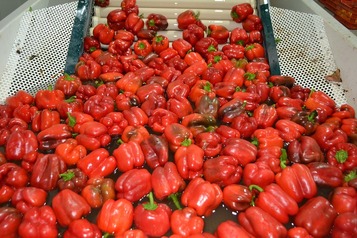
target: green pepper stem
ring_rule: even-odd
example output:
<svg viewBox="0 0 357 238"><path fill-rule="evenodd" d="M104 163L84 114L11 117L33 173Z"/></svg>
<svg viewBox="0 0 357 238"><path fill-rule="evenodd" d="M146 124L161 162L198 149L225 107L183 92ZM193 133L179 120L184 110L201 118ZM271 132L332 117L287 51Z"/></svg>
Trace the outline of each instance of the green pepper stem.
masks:
<svg viewBox="0 0 357 238"><path fill-rule="evenodd" d="M169 197L174 203L176 207L178 210L182 210L181 204L180 203L177 197L177 193L173 193L175 194L171 194Z"/></svg>
<svg viewBox="0 0 357 238"><path fill-rule="evenodd" d="M192 142L191 139L187 138L185 138L184 141L181 142L182 147L183 146L187 146L186 147L190 146Z"/></svg>
<svg viewBox="0 0 357 238"><path fill-rule="evenodd" d="M67 112L68 120L68 124L70 127L74 127L75 126L77 122L76 123L76 118L71 115L70 112Z"/></svg>
<svg viewBox="0 0 357 238"><path fill-rule="evenodd" d="M284 169L288 166L286 166L287 162L287 154L286 149L282 148L281 150L280 161L280 166L283 170Z"/></svg>
<svg viewBox="0 0 357 238"><path fill-rule="evenodd" d="M338 150L335 155L335 158L337 162L343 164L341 163L345 163L348 158L348 152L346 150L340 149L342 150Z"/></svg>
<svg viewBox="0 0 357 238"><path fill-rule="evenodd" d="M149 199L149 202L148 203L144 203L143 205L144 209L149 210L156 210L158 206L155 202L154 199L153 191L152 193L151 191L148 195Z"/></svg>
<svg viewBox="0 0 357 238"><path fill-rule="evenodd" d="M249 190L253 191L253 189L260 191L258 192L262 192L265 190L263 188L257 185L253 184L251 185L249 185L248 189L249 187Z"/></svg>
<svg viewBox="0 0 357 238"><path fill-rule="evenodd" d="M344 176L344 181L347 182L348 182L356 178L357 178L357 170L354 170L350 172Z"/></svg>
<svg viewBox="0 0 357 238"><path fill-rule="evenodd" d="M65 181L70 181L73 177L74 179L75 175L74 172L70 171L66 171L66 172L59 175L60 177L61 178Z"/></svg>

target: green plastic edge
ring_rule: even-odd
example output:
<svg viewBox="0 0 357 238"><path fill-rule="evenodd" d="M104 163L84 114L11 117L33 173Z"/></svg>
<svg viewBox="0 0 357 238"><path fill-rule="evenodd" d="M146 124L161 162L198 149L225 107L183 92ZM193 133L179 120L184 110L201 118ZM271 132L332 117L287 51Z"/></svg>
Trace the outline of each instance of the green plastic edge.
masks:
<svg viewBox="0 0 357 238"><path fill-rule="evenodd" d="M276 42L274 36L270 14L269 8L269 4L261 4L258 9L258 13L262 21L263 27L264 43L263 43L265 48L266 54L270 67L271 75L280 75L281 73L279 63L276 46Z"/></svg>
<svg viewBox="0 0 357 238"><path fill-rule="evenodd" d="M81 55L83 51L83 40L86 35L88 35L89 28L91 21L92 12L93 6L93 0L79 0L78 3L76 13L72 30L70 42L67 53L67 58L64 71L66 73L71 74L75 73L75 67L78 62L78 60Z"/></svg>

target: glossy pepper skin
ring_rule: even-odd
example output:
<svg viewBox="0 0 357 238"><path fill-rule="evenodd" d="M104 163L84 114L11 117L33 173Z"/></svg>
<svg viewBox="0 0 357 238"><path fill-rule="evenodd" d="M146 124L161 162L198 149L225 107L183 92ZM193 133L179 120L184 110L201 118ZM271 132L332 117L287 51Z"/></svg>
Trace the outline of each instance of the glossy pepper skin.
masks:
<svg viewBox="0 0 357 238"><path fill-rule="evenodd" d="M327 151L335 145L340 144L338 143L343 143L347 142L347 134L336 125L331 123L322 123L324 124L320 124L316 129L315 132L312 136L317 142L323 151Z"/></svg>
<svg viewBox="0 0 357 238"><path fill-rule="evenodd" d="M335 166L332 165L325 162L312 162L306 165L308 166L308 167L316 184L322 186L328 186L334 188L342 185L344 181L344 177L343 173L340 169Z"/></svg>
<svg viewBox="0 0 357 238"><path fill-rule="evenodd" d="M99 43L105 44L109 44L112 40L114 36L115 33L113 29L111 29L108 25L101 23L97 25L96 25L94 29L93 30L93 36L101 42Z"/></svg>
<svg viewBox="0 0 357 238"><path fill-rule="evenodd" d="M180 175L178 172L176 165L172 162L168 162L162 166L156 167L152 173L151 180L152 187L154 194L157 199L162 200L168 197L172 194L176 194L174 193L181 192L186 186L186 184L184 180Z"/></svg>
<svg viewBox="0 0 357 238"><path fill-rule="evenodd" d="M100 238L102 237L102 233L99 229L97 225L90 222L86 219L80 219L72 221L69 225L68 228L63 234L63 238L78 238L82 237L93 238Z"/></svg>
<svg viewBox="0 0 357 238"><path fill-rule="evenodd" d="M237 223L233 221L227 220L229 221L225 221L219 224L215 232L216 237L221 238L241 237L242 238L253 238L253 236L246 231L242 226Z"/></svg>
<svg viewBox="0 0 357 238"><path fill-rule="evenodd" d="M192 208L188 207L185 207L185 208L173 211L173 212L170 219L170 223L171 229L174 234L180 235L185 237L203 233L204 225L204 221L201 217L197 215L196 211Z"/></svg>
<svg viewBox="0 0 357 238"><path fill-rule="evenodd" d="M125 28L125 22L127 15L125 11L121 9L117 9L110 11L107 16L107 23L109 28L115 31L122 30Z"/></svg>
<svg viewBox="0 0 357 238"><path fill-rule="evenodd" d="M110 178L106 178L100 177L102 178L92 178L88 180L86 186L82 189L81 194L81 195L88 203L92 208L97 208L101 207L104 203L105 202L110 199L115 199L116 194L115 191L115 182Z"/></svg>
<svg viewBox="0 0 357 238"><path fill-rule="evenodd" d="M197 214L200 216L208 216L212 214L213 210L217 208L222 201L223 197L223 193L221 189L218 184L213 184L207 181L200 177L196 177L190 181L183 193L181 197L181 201L184 206L190 207L196 210Z"/></svg>
<svg viewBox="0 0 357 238"><path fill-rule="evenodd" d="M206 180L212 183L216 183L222 187L232 184L238 183L241 179L243 171L242 167L239 164L239 160L232 156L217 156L219 157L212 158L205 161L203 167L203 175Z"/></svg>
<svg viewBox="0 0 357 238"><path fill-rule="evenodd" d="M61 158L54 154L47 154L43 155L39 155L33 167L33 168L30 180L30 184L35 187L43 189L46 191L49 191L57 187L57 183L59 178L59 175L65 172L67 168L66 164L61 160Z"/></svg>
<svg viewBox="0 0 357 238"><path fill-rule="evenodd" d="M250 207L253 197L254 194L251 189L244 185L238 184L230 184L223 188L223 203L232 211L243 211Z"/></svg>
<svg viewBox="0 0 357 238"><path fill-rule="evenodd" d="M337 213L330 203L327 199L321 196L317 196L308 200L304 205L299 208L299 211L295 217L294 221L296 225L304 228L314 237L325 237L329 234L331 229L333 225L334 220L337 216Z"/></svg>
<svg viewBox="0 0 357 238"><path fill-rule="evenodd" d="M169 159L169 149L168 142L165 137L157 135L151 134L140 143L140 146L143 153L146 164L152 169L154 169L160 166L164 166Z"/></svg>
<svg viewBox="0 0 357 238"><path fill-rule="evenodd" d="M290 143L287 150L289 160L298 163L308 164L314 162L323 162L325 159L324 155L316 141L316 140L309 136L301 136L300 140L295 140L291 142Z"/></svg>
<svg viewBox="0 0 357 238"><path fill-rule="evenodd" d="M11 203L16 209L24 214L31 208L34 207L40 207L44 205L45 205L47 197L47 192L44 190L39 188L31 187L24 187L16 189L11 199Z"/></svg>
<svg viewBox="0 0 357 238"><path fill-rule="evenodd" d="M356 190L352 187L336 187L330 196L330 201L333 207L335 208L336 212L341 213L349 212L356 213L357 211L357 194Z"/></svg>
<svg viewBox="0 0 357 238"><path fill-rule="evenodd" d="M111 234L120 235L127 231L133 225L134 209L132 203L125 199L117 199L119 200L108 199L104 204L97 217L96 224L100 230Z"/></svg>
<svg viewBox="0 0 357 238"><path fill-rule="evenodd" d="M235 157L238 161L239 165L243 166L243 167L249 163L254 161L256 160L257 152L257 148L250 142L246 140L238 138L229 138L231 139L227 139L224 143L224 147L221 152L220 154L222 155L231 156Z"/></svg>
<svg viewBox="0 0 357 238"><path fill-rule="evenodd" d="M76 193L80 193L86 184L88 179L87 175L80 169L78 168L72 168L68 170L60 175L60 179L57 181L58 185L59 190L68 189L70 189L76 192Z"/></svg>
<svg viewBox="0 0 357 238"><path fill-rule="evenodd" d="M80 127L78 132L80 133L76 136L77 143L85 147L87 150L92 151L99 149L106 146L111 142L111 138L109 134L108 133L108 128L103 124L97 121L87 121L89 122L84 122Z"/></svg>
<svg viewBox="0 0 357 238"><path fill-rule="evenodd" d="M135 207L134 212L134 220L135 226L141 230L147 235L153 237L159 237L164 235L170 228L170 219L172 212L170 208L167 204L163 203L155 203L154 198L152 191L149 194L149 201L140 204Z"/></svg>
<svg viewBox="0 0 357 238"><path fill-rule="evenodd" d="M81 159L87 155L87 150L83 145L79 145L77 141L78 140L72 139L74 138L70 138L65 141L65 142L58 145L55 150L55 154L59 156L67 165L74 165Z"/></svg>
<svg viewBox="0 0 357 238"><path fill-rule="evenodd" d="M16 209L12 207L9 207L3 206L1 207L0 208L0 227L2 232L2 236L8 238L14 238L18 237L18 227L20 226L22 219L22 214Z"/></svg>
<svg viewBox="0 0 357 238"><path fill-rule="evenodd" d="M285 227L278 221L268 213L258 207L250 207L244 212L238 214L238 220L242 227L251 234L256 237L262 237L266 236L271 237L286 237L287 231Z"/></svg>
<svg viewBox="0 0 357 238"><path fill-rule="evenodd" d="M232 20L238 23L242 22L242 21L248 17L248 15L253 14L253 7L248 3L241 3L243 4L238 4L233 6L230 13Z"/></svg>
<svg viewBox="0 0 357 238"><path fill-rule="evenodd" d="M175 151L180 147L182 142L186 139L193 139L193 137L192 133L189 129L182 125L178 123L172 123L166 127L164 131L164 135L167 140L169 144L169 148L173 151Z"/></svg>
<svg viewBox="0 0 357 238"><path fill-rule="evenodd" d="M26 186L29 180L28 174L27 174L26 170L19 166L13 163L9 163L5 163L0 166L0 173L1 183L0 192L1 196L0 203L4 203L9 201L13 195L17 188L18 189Z"/></svg>
<svg viewBox="0 0 357 238"><path fill-rule="evenodd" d="M272 216L277 220L283 224L286 224L289 220L289 216L293 216L297 214L299 209L297 202L285 192L281 188L280 186L275 183L271 183L262 190L260 190L259 194L254 202L256 206L261 208ZM251 185L250 188L255 188L254 185Z"/></svg>
<svg viewBox="0 0 357 238"><path fill-rule="evenodd" d="M110 174L114 171L117 166L117 163L115 158L109 154L108 150L107 150L103 148L99 148L91 152L77 162L77 167L81 169L89 178L100 177L104 177Z"/></svg>
<svg viewBox="0 0 357 238"><path fill-rule="evenodd" d="M80 85L82 85L80 78L75 75L64 74L64 75L59 77L56 81L54 88L57 90L59 90L63 91L63 92L66 97L75 95L76 92Z"/></svg>
<svg viewBox="0 0 357 238"><path fill-rule="evenodd" d="M147 19L145 23L147 28L148 29L156 31L159 31L166 30L166 29L168 26L168 24L166 16L159 14L152 13L147 16Z"/></svg>
<svg viewBox="0 0 357 238"><path fill-rule="evenodd" d="M305 198L310 199L316 195L317 191L317 187L315 182L308 167L303 164L299 164L295 163L294 165L288 166L275 176L276 183L289 195L297 202L301 202Z"/></svg>
<svg viewBox="0 0 357 238"><path fill-rule="evenodd" d="M9 160L25 160L34 161L37 156L38 144L36 136L31 130L19 130L11 133L7 139L7 141L5 147L5 155L8 161Z"/></svg>
<svg viewBox="0 0 357 238"><path fill-rule="evenodd" d="M58 223L62 226L67 227L71 222L84 216L91 212L91 208L84 198L70 189L64 189L55 195L52 201L52 207L57 218Z"/></svg>
<svg viewBox="0 0 357 238"><path fill-rule="evenodd" d="M58 111L51 110L47 109L43 109L45 110L39 111L34 115L31 126L32 130L32 131L37 132L44 130L52 126L60 123L60 115Z"/></svg>
<svg viewBox="0 0 357 238"><path fill-rule="evenodd" d="M346 212L347 213L342 213L338 215L334 221L334 223L331 234L333 238L344 237L349 238L356 237L357 233L356 229L355 229L357 221L357 215L356 213Z"/></svg>
<svg viewBox="0 0 357 238"><path fill-rule="evenodd" d="M25 214L23 219L19 227L19 235L24 238L28 237L29 238L33 237L46 238L44 237L55 238L58 234L58 230L56 224L56 216L53 210L50 206L46 205L45 206L37 207L30 208Z"/></svg>
<svg viewBox="0 0 357 238"><path fill-rule="evenodd" d="M348 171L352 170L357 167L357 147L355 144L349 143L338 143L330 148L327 153L327 157L328 163L332 165L337 167L343 171Z"/></svg>
<svg viewBox="0 0 357 238"><path fill-rule="evenodd" d="M35 103L38 109L56 109L58 103L65 99L65 95L63 91L57 89L53 89L49 88L51 89L40 90L36 93L35 98Z"/></svg>
<svg viewBox="0 0 357 238"><path fill-rule="evenodd" d="M72 138L72 135L71 130L69 126L65 124L56 124L42 131L37 134L37 138L39 145L39 149L42 150L50 150L54 149L60 144L66 141L67 139Z"/></svg>
<svg viewBox="0 0 357 238"><path fill-rule="evenodd" d="M130 141L126 143L121 143L118 148L117 148L113 151L113 155L116 159L118 168L121 172L125 172L130 170L134 168L138 168L144 165L145 159L144 154L141 148L139 143L135 141Z"/></svg>
<svg viewBox="0 0 357 238"><path fill-rule="evenodd" d="M117 198L124 198L131 202L135 202L139 200L150 192L152 188L151 181L151 175L148 170L143 168L144 169L134 169L127 171L119 176L115 183L115 189L117 192Z"/></svg>

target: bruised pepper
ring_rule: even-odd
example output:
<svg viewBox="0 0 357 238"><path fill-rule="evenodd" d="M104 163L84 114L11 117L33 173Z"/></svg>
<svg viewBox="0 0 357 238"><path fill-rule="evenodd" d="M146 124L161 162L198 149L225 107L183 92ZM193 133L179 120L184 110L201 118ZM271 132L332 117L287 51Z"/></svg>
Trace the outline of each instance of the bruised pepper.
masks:
<svg viewBox="0 0 357 238"><path fill-rule="evenodd" d="M98 178L92 178L88 180L86 186L82 189L81 194L81 195L88 203L92 208L100 208L107 200L111 199L115 199L116 194L115 193L115 182L110 178L105 178L102 177Z"/></svg>

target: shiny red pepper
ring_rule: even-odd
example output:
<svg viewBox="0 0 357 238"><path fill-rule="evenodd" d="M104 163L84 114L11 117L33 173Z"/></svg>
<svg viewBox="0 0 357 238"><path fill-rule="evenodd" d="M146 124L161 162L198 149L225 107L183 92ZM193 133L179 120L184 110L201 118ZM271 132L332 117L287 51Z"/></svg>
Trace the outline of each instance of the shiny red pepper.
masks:
<svg viewBox="0 0 357 238"><path fill-rule="evenodd" d="M250 189L257 189L260 193L254 201L255 205L256 206L262 209L268 213L272 216L277 220L283 224L286 224L289 220L289 216L293 216L297 214L299 209L297 202L285 192L284 192L280 186L275 183L271 183L263 189L254 185L249 186Z"/></svg>
<svg viewBox="0 0 357 238"><path fill-rule="evenodd" d="M140 41L136 41L134 45L134 52L139 56L144 57L151 53L153 50L151 44L146 40L138 40Z"/></svg>
<svg viewBox="0 0 357 238"><path fill-rule="evenodd" d="M106 16L107 23L110 29L115 30L113 31L123 30L125 26L125 22L127 15L125 11L121 9L114 9L108 13L107 18Z"/></svg>
<svg viewBox="0 0 357 238"><path fill-rule="evenodd" d="M345 132L340 129L337 125L330 123L323 123L316 128L315 132L312 136L317 142L323 151L327 151L335 145L339 144L340 143L346 143L347 141L347 136Z"/></svg>
<svg viewBox="0 0 357 238"><path fill-rule="evenodd" d="M224 53L227 57L229 59L240 59L244 58L244 51L245 51L243 46L238 44L227 44L222 47L223 54Z"/></svg>
<svg viewBox="0 0 357 238"><path fill-rule="evenodd" d="M75 75L64 74L64 75L59 77L56 81L55 85L55 89L63 91L63 92L65 95L66 96L73 96L76 92L80 85L82 85L80 78Z"/></svg>
<svg viewBox="0 0 357 238"><path fill-rule="evenodd" d="M172 48L174 48L178 53L181 58L184 58L188 52L189 53L192 49L192 44L188 41L182 38L176 38L172 43Z"/></svg>
<svg viewBox="0 0 357 238"><path fill-rule="evenodd" d="M100 41L100 43L108 45L106 44L108 44L113 40L115 32L114 33L114 29L111 29L108 25L101 23L97 25L96 25L93 30L93 36Z"/></svg>
<svg viewBox="0 0 357 238"><path fill-rule="evenodd" d="M172 151L176 151L181 145L182 142L186 139L192 139L193 137L192 132L187 128L178 123L172 123L166 127L164 131L164 135L167 140L169 144L169 146Z"/></svg>
<svg viewBox="0 0 357 238"><path fill-rule="evenodd" d="M181 30L185 30L191 24L195 24L199 26L203 25L202 24L201 20L199 18L200 13L198 12L196 13L192 10L186 10L182 12L177 16L178 29L179 28Z"/></svg>
<svg viewBox="0 0 357 238"><path fill-rule="evenodd" d="M111 142L111 138L107 132L107 127L101 123L96 121L89 121L84 123L80 126L79 133L76 137L78 144L82 145L88 150L93 151L102 147L106 146Z"/></svg>
<svg viewBox="0 0 357 238"><path fill-rule="evenodd" d="M89 60L85 61L80 61L77 63L75 68L76 74L81 80L82 81L89 81L97 79L100 76L101 72L101 68L100 64L93 60Z"/></svg>
<svg viewBox="0 0 357 238"><path fill-rule="evenodd" d="M0 166L0 176L1 180L0 195L1 193L0 202L1 204L9 201L13 195L17 188L18 189L26 186L29 180L28 174L27 174L26 170L17 165L13 163L5 163Z"/></svg>
<svg viewBox="0 0 357 238"><path fill-rule="evenodd" d="M63 91L56 89L49 88L51 89L41 90L37 91L36 95L35 96L35 103L38 109L56 109L57 105L58 104L65 99L65 95Z"/></svg>
<svg viewBox="0 0 357 238"><path fill-rule="evenodd" d="M11 202L14 207L18 210L24 214L31 208L34 207L40 207L44 205L45 205L47 197L47 192L44 190L39 188L33 187L24 187L16 189L11 199Z"/></svg>
<svg viewBox="0 0 357 238"><path fill-rule="evenodd" d="M91 53L95 51L96 50L101 49L100 43L99 40L92 36L85 36L83 40L83 48L84 52Z"/></svg>
<svg viewBox="0 0 357 238"><path fill-rule="evenodd" d="M155 132L159 133L163 133L166 127L172 123L177 123L178 121L178 116L174 113L165 109L161 108L156 108L158 109L154 109L151 116L149 117L148 122L149 127Z"/></svg>
<svg viewBox="0 0 357 238"><path fill-rule="evenodd" d="M325 237L329 234L334 222L334 219L338 216L336 211L331 204L327 199L321 196L317 196L310 199L303 205L299 209L299 211L295 217L294 220L295 225L301 227L305 228L308 232L308 233L314 237Z"/></svg>
<svg viewBox="0 0 357 238"><path fill-rule="evenodd" d="M193 208L187 207L184 208L180 210L174 210L170 218L170 223L171 229L174 235L175 234L180 235L185 237L190 236L199 235L197 234L202 234L204 227L204 219L197 215L196 211Z"/></svg>
<svg viewBox="0 0 357 238"><path fill-rule="evenodd" d="M227 41L229 37L229 32L227 28L225 26L221 25L214 25L214 24L208 26L207 31L208 31L207 36L210 37L214 38L217 42L219 44L225 44Z"/></svg>
<svg viewBox="0 0 357 238"><path fill-rule="evenodd" d="M344 213L349 212L356 213L357 211L357 194L356 190L352 187L335 187L329 199L332 205L335 209L337 213Z"/></svg>
<svg viewBox="0 0 357 238"><path fill-rule="evenodd" d="M244 46L249 43L249 37L247 31L240 27L237 27L232 30L229 38L230 44L235 45L239 45L244 47ZM243 49L243 55L244 57L244 48ZM243 57L239 57L242 58L244 58Z"/></svg>
<svg viewBox="0 0 357 238"><path fill-rule="evenodd" d="M149 201L140 204L135 208L134 213L134 224L148 236L157 237L163 236L170 228L170 217L172 213L171 209L167 204L163 203L155 203L154 198L152 191L149 194Z"/></svg>
<svg viewBox="0 0 357 238"><path fill-rule="evenodd" d="M209 37L205 36L207 37L202 38L196 42L195 46L194 44L195 50L195 52L199 53L203 58L206 58L209 52L213 52L218 50L218 43L213 37Z"/></svg>
<svg viewBox="0 0 357 238"><path fill-rule="evenodd" d="M253 144L246 140L238 138L230 138L224 142L224 147L221 152L220 154L223 155L232 156L238 159L239 164L244 167L247 164L256 160L257 150L256 146L253 145Z"/></svg>
<svg viewBox="0 0 357 238"><path fill-rule="evenodd" d="M162 109L167 108L167 100L165 96L160 94L150 93L149 93L146 99L142 104L140 108L143 110L148 117L152 116L153 113L155 109L161 108Z"/></svg>
<svg viewBox="0 0 357 238"><path fill-rule="evenodd" d="M183 205L193 208L197 213L197 215L202 216L208 216L212 214L213 210L217 208L222 201L223 197L223 193L218 184L212 184L200 177L197 177L190 181L183 193L181 197L181 201Z"/></svg>
<svg viewBox="0 0 357 238"><path fill-rule="evenodd" d="M277 121L276 120L275 127L279 132L280 137L286 142L291 142L300 138L305 132L306 131L304 127L290 120L285 119L281 119Z"/></svg>
<svg viewBox="0 0 357 238"><path fill-rule="evenodd" d="M276 109L272 106L270 106L266 104L261 104L254 110L253 115L254 119L255 118L257 122L258 128L264 128L273 126L276 121L277 121L278 117Z"/></svg>
<svg viewBox="0 0 357 238"><path fill-rule="evenodd" d="M84 104L82 99L76 98L76 96L71 96L71 97L63 101L57 105L57 110L59 114L61 119L67 119L68 115L68 113L78 112L82 112L83 110L83 104Z"/></svg>
<svg viewBox="0 0 357 238"><path fill-rule="evenodd" d="M96 94L96 90L95 86L88 84L82 84L78 89L75 95L77 99L86 100L92 96Z"/></svg>
<svg viewBox="0 0 357 238"><path fill-rule="evenodd" d="M207 157L214 157L218 155L221 151L222 147L222 141L221 136L217 133L213 131L208 130L207 132L202 132L196 135L195 140L195 144L202 148L204 151L204 155Z"/></svg>
<svg viewBox="0 0 357 238"><path fill-rule="evenodd" d="M231 124L231 127L239 131L241 138L247 139L251 137L254 132L257 128L257 123L255 118L253 117L248 116L248 114L247 113L243 113L238 116L234 117Z"/></svg>
<svg viewBox="0 0 357 238"><path fill-rule="evenodd" d="M79 220L75 220L70 223L67 229L63 234L63 238L78 238L82 237L95 238L100 238L102 237L102 233L99 229L97 225L92 223L86 219L77 219Z"/></svg>
<svg viewBox="0 0 357 238"><path fill-rule="evenodd" d="M165 30L168 26L168 24L166 16L159 14L152 13L147 16L147 19L145 23L147 28L148 29L156 31Z"/></svg>
<svg viewBox="0 0 357 238"><path fill-rule="evenodd" d="M233 221L229 220L226 221L223 221L223 222L219 224L215 232L216 237L219 238L242 237L240 238L253 238L253 236L246 231L241 225Z"/></svg>
<svg viewBox="0 0 357 238"><path fill-rule="evenodd" d="M169 149L168 142L165 138L165 137L153 134L151 134L140 143L140 146L142 150L146 164L152 169L154 169L159 166L164 166L169 159Z"/></svg>
<svg viewBox="0 0 357 238"><path fill-rule="evenodd" d="M130 72L124 75L124 76L116 82L116 85L118 89L123 91L126 92L130 92L134 94L135 94L139 87L141 87L143 82L141 78L140 77L135 75L134 72Z"/></svg>
<svg viewBox="0 0 357 238"><path fill-rule="evenodd" d="M116 159L118 168L121 172L125 172L134 168L138 168L144 165L145 159L144 154L141 148L139 143L134 141L130 141L126 143L121 143L118 148L117 148L113 151L113 155Z"/></svg>
<svg viewBox="0 0 357 238"><path fill-rule="evenodd" d="M125 199L116 199L118 200L108 199L103 205L103 206L99 212L97 218L96 223L99 229L110 234L120 235L129 230L133 223L134 212L134 208L131 202Z"/></svg>
<svg viewBox="0 0 357 238"><path fill-rule="evenodd" d="M265 236L272 237L286 237L287 233L287 229L283 225L267 212L262 209L258 207L250 207L244 212L238 214L238 220L241 226L247 231L255 237L261 237Z"/></svg>
<svg viewBox="0 0 357 238"><path fill-rule="evenodd" d="M22 221L22 215L19 211L12 207L5 206L1 206L3 207L0 207L0 228L2 232L2 236L8 238L14 238L18 237L18 228Z"/></svg>
<svg viewBox="0 0 357 238"><path fill-rule="evenodd" d="M243 20L242 25L243 29L244 29L249 33L256 30L259 31L263 30L263 27L261 18L257 15L251 14L252 15L248 15L246 19Z"/></svg>
<svg viewBox="0 0 357 238"><path fill-rule="evenodd" d="M91 208L84 198L70 189L64 189L55 195L52 200L52 207L56 216L57 220L60 225L65 227L69 225L73 221L78 219L90 213L91 212Z"/></svg>
<svg viewBox="0 0 357 238"><path fill-rule="evenodd" d="M25 214L23 219L19 227L19 236L26 238L36 237L43 238L41 237L56 238L58 235L58 230L56 224L56 216L53 210L50 206L46 205L45 206L37 207L30 208Z"/></svg>
<svg viewBox="0 0 357 238"><path fill-rule="evenodd" d="M238 23L242 22L242 21L248 17L248 15L254 14L253 13L253 8L250 3L242 3L240 4L234 5L231 9L230 15L233 21L237 22Z"/></svg>
<svg viewBox="0 0 357 238"><path fill-rule="evenodd" d="M88 179L87 175L80 169L78 168L71 168L64 172L65 173L60 174L60 178L57 183L58 185L58 189L61 190L66 189L70 189L76 192L76 193L80 193L86 184Z"/></svg>
<svg viewBox="0 0 357 238"><path fill-rule="evenodd" d="M342 122L341 128L347 135L349 139L352 143L357 144L357 119L355 118L349 118L347 119L343 119Z"/></svg>
<svg viewBox="0 0 357 238"><path fill-rule="evenodd" d="M16 160L35 161L37 156L38 144L36 136L33 131L29 130L19 130L13 132L8 136L7 141L5 147L5 156L7 160Z"/></svg>
<svg viewBox="0 0 357 238"><path fill-rule="evenodd" d="M124 130L121 136L122 141L126 142L133 141L140 143L144 140L150 136L149 132L146 128L146 127L140 125L138 126L132 126L128 125Z"/></svg>
<svg viewBox="0 0 357 238"><path fill-rule="evenodd" d="M186 179L190 179L190 180L194 178L202 175L203 169L204 157L204 153L203 149L196 145L192 143L191 139L185 139L177 149L175 152L174 157L175 163L177 167L178 171L182 178Z"/></svg>
<svg viewBox="0 0 357 238"><path fill-rule="evenodd" d="M289 195L298 203L302 201L305 198L309 199L313 197L317 194L317 187L315 182L309 169L306 165L302 164L295 163L294 165L288 166L275 176L276 183Z"/></svg>
<svg viewBox="0 0 357 238"><path fill-rule="evenodd" d="M342 185L344 181L344 176L341 170L333 165L329 164L324 161L325 162L311 162L307 164L308 168L309 168L314 180L316 184L322 186L337 187Z"/></svg>
<svg viewBox="0 0 357 238"><path fill-rule="evenodd" d="M134 202L138 201L150 192L152 188L151 181L151 175L148 170L143 168L144 169L134 169L127 171L120 175L115 184L115 188L117 192L117 198L124 198L130 202Z"/></svg>
<svg viewBox="0 0 357 238"><path fill-rule="evenodd" d="M32 131L37 132L44 130L52 126L60 123L60 115L58 111L51 110L47 109L43 109L42 111L38 111L33 117L31 127Z"/></svg>
<svg viewBox="0 0 357 238"><path fill-rule="evenodd" d="M337 167L343 171L348 171L352 170L357 167L357 146L351 143L343 142L345 143L341 143L335 144L329 148L326 155L327 157L328 163Z"/></svg>
<svg viewBox="0 0 357 238"><path fill-rule="evenodd" d="M316 141L316 140L309 136L301 136L300 139L292 141L289 145L287 149L288 157L291 162L307 164L314 162L322 162L326 161L324 155Z"/></svg>
<svg viewBox="0 0 357 238"><path fill-rule="evenodd" d="M230 184L223 188L223 202L225 206L226 206L232 211L238 212L239 211L243 211L250 207L252 202L254 193L247 186L239 184Z"/></svg>
<svg viewBox="0 0 357 238"><path fill-rule="evenodd" d="M137 34L142 28L143 30L144 25L145 25L144 21L140 15L139 16L136 12L132 12L128 14L125 21L125 29L133 33L133 34Z"/></svg>
<svg viewBox="0 0 357 238"><path fill-rule="evenodd" d="M357 221L357 214L355 213L347 212L345 213L339 214L334 221L334 224L331 232L332 238L347 237L356 237L357 233L356 229L355 229Z"/></svg>
<svg viewBox="0 0 357 238"><path fill-rule="evenodd" d="M236 157L232 156L224 156L222 155L217 157L209 159L204 162L203 169L203 175L206 180L212 183L216 183L222 187L240 182L243 173L243 169L240 165L239 161Z"/></svg>
<svg viewBox="0 0 357 238"><path fill-rule="evenodd" d="M167 36L161 35L156 35L153 39L151 44L152 48L153 51L159 54L161 52L169 47L169 40Z"/></svg>
<svg viewBox="0 0 357 238"><path fill-rule="evenodd" d="M114 136L121 135L126 127L128 126L128 122L124 117L122 113L117 111L115 112L111 112L109 113L105 116L100 119L100 123L101 123L107 127L108 131L107 131L110 136Z"/></svg>
<svg viewBox="0 0 357 238"><path fill-rule="evenodd" d="M275 174L273 170L271 168L268 163L261 161L255 161L257 162L247 164L244 168L243 173L243 180L244 184L248 186L254 184L255 184L263 188L264 188L273 182L274 182L275 178Z"/></svg>
<svg viewBox="0 0 357 238"><path fill-rule="evenodd" d="M113 180L114 179L101 177L99 178L92 178L88 180L86 186L82 189L81 194L81 195L88 203L92 208L100 208L107 200L111 199L115 199L116 195L115 190L115 184Z"/></svg>
<svg viewBox="0 0 357 238"><path fill-rule="evenodd" d="M312 111L316 110L318 114L317 118L320 124L321 123L322 123L334 112L336 105L335 101L325 93L321 91L312 91L309 96L305 103L306 108Z"/></svg>
<svg viewBox="0 0 357 238"><path fill-rule="evenodd" d="M94 95L89 98L84 104L83 111L84 112L91 115L96 120L101 120L99 119L109 113L114 111L114 100L109 96Z"/></svg>
<svg viewBox="0 0 357 238"><path fill-rule="evenodd" d="M81 169L89 178L100 177L104 177L110 174L117 168L117 164L116 160L114 156L110 156L108 151L103 148L99 148L94 150L81 159L77 162L77 167Z"/></svg>
<svg viewBox="0 0 357 238"><path fill-rule="evenodd" d="M152 173L151 180L153 190L154 194L157 199L162 200L166 198L175 193L180 192L186 187L186 183L185 182L178 172L176 165L172 162L168 162L163 166L156 167Z"/></svg>

